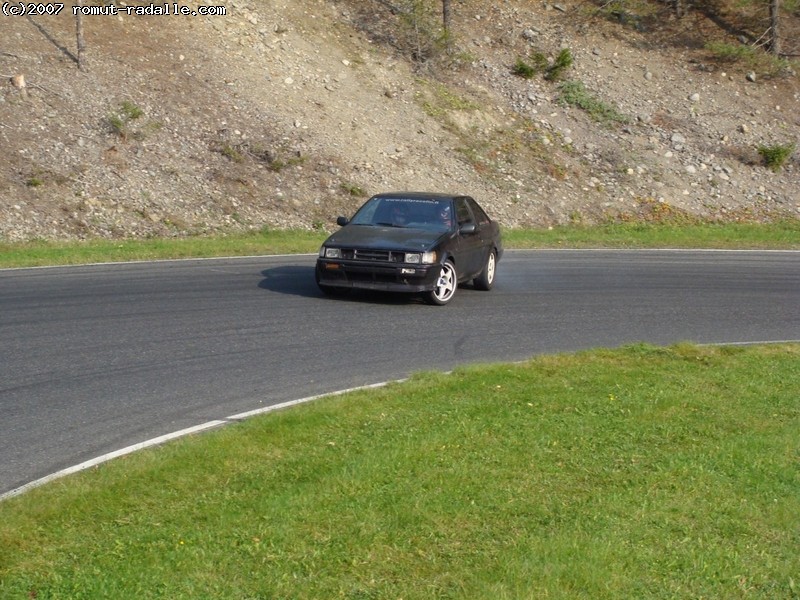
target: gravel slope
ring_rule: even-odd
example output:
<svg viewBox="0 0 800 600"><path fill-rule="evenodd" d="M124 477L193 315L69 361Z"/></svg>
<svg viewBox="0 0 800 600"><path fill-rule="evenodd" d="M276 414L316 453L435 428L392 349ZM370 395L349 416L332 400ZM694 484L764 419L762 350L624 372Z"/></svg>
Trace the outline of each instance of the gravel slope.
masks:
<svg viewBox="0 0 800 600"><path fill-rule="evenodd" d="M77 70L73 16L4 17L0 57L0 145L0 241L167 236L268 227L331 228L336 215L352 212L369 194L390 189L419 189L471 193L508 227L620 219L657 220L688 215L714 219L760 220L800 215L800 151L777 174L765 168L756 148L800 141L800 85L793 71L771 79L756 65L715 63L701 41L728 34L697 14L649 33L591 16L586 4L564 2L556 6L520 0L490 4L469 0L454 5L455 53L420 66L397 51L396 19L377 2L312 0L212 2L226 8L226 16L86 16L84 22L88 50L86 70ZM561 83L513 75L514 62L539 51L552 61L562 48L569 48L575 60L564 79L581 82L588 95L615 109L626 122L596 122L584 111L561 103ZM12 86L11 76L24 76L26 88Z"/></svg>

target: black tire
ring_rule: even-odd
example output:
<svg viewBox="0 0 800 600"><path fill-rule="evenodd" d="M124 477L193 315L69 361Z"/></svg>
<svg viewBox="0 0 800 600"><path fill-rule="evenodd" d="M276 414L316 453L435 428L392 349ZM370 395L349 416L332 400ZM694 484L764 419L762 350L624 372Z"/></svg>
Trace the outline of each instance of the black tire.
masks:
<svg viewBox="0 0 800 600"><path fill-rule="evenodd" d="M347 296L353 291L349 288L343 288L334 286L330 286L322 284L318 284L319 289L324 295L332 297L340 297Z"/></svg>
<svg viewBox="0 0 800 600"><path fill-rule="evenodd" d="M328 296L340 296L345 294L350 291L348 288L341 288L339 287L326 285L321 283L319 273L317 270L315 273L315 279L318 287L322 293Z"/></svg>
<svg viewBox="0 0 800 600"><path fill-rule="evenodd" d="M488 256L483 270L473 281L475 288L486 291L491 290L495 279L497 262L496 257L496 253L494 249L491 249Z"/></svg>
<svg viewBox="0 0 800 600"><path fill-rule="evenodd" d="M455 266L452 261L448 260L442 265L436 286L433 290L426 293L425 298L428 303L435 305L441 306L450 302L455 294L458 285L457 272Z"/></svg>

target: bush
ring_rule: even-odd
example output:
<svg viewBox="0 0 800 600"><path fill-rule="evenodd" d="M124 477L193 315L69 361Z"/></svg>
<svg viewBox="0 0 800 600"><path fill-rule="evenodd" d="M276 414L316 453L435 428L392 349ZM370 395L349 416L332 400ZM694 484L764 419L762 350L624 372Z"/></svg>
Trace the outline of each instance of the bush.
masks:
<svg viewBox="0 0 800 600"><path fill-rule="evenodd" d="M759 146L758 151L764 161L765 166L775 172L779 171L792 155L796 147L795 143L782 145L778 144L770 146Z"/></svg>
<svg viewBox="0 0 800 600"><path fill-rule="evenodd" d="M573 57L570 50L567 47L561 50L553 64L547 70L544 76L547 81L555 81L561 78L564 72L572 66L573 62Z"/></svg>
<svg viewBox="0 0 800 600"><path fill-rule="evenodd" d="M531 79L536 73L536 69L527 63L522 59L518 59L513 68L512 69L512 73L516 75L525 79Z"/></svg>
<svg viewBox="0 0 800 600"><path fill-rule="evenodd" d="M518 59L513 68L511 73L529 80L538 73L545 71L548 67L548 61L546 56L542 53L538 51L533 51L529 56L530 63L523 59Z"/></svg>
<svg viewBox="0 0 800 600"><path fill-rule="evenodd" d="M747 61L751 62L755 59L756 51L749 46L742 44L734 44L723 42L708 42L705 47L712 55L716 60L732 63L742 61Z"/></svg>
<svg viewBox="0 0 800 600"><path fill-rule="evenodd" d="M568 81L561 85L561 94L559 100L561 103L577 107L587 112L592 119L601 123L616 122L620 122L624 123L629 120L614 107L603 102L592 95L584 86L581 81Z"/></svg>
<svg viewBox="0 0 800 600"><path fill-rule="evenodd" d="M107 122L113 133L117 134L123 139L127 139L130 133L128 125L132 121L140 118L144 114L142 109L129 101L123 101L117 110L108 115Z"/></svg>

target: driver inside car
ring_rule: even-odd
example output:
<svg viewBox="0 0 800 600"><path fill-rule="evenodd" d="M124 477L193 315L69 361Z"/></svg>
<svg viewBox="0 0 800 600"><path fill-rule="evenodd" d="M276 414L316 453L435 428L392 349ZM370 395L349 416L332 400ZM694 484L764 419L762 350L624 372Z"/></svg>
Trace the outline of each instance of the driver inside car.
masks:
<svg viewBox="0 0 800 600"><path fill-rule="evenodd" d="M445 228L450 229L453 223L452 218L451 209L449 205L442 205L439 210L439 217L441 222Z"/></svg>
<svg viewBox="0 0 800 600"><path fill-rule="evenodd" d="M398 204L392 206L390 214L391 219L391 223L396 226L401 226L406 224L408 220L408 216L405 207Z"/></svg>

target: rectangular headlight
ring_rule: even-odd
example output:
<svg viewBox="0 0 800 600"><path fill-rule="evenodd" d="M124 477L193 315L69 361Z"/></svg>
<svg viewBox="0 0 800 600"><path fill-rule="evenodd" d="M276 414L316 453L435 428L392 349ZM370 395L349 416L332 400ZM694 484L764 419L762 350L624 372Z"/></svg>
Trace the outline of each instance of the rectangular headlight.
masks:
<svg viewBox="0 0 800 600"><path fill-rule="evenodd" d="M430 252L426 252L422 254L421 260L423 264L432 264L436 263L437 259L437 255L435 251Z"/></svg>
<svg viewBox="0 0 800 600"><path fill-rule="evenodd" d="M423 253L406 253L405 255L404 262L411 264L432 264L436 262L436 252L425 252Z"/></svg>
<svg viewBox="0 0 800 600"><path fill-rule="evenodd" d="M341 250L338 248L333 248L326 247L324 250L324 257L331 259L341 259Z"/></svg>

